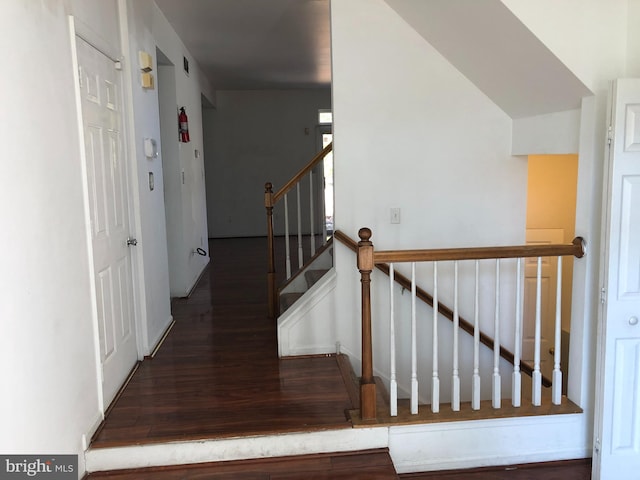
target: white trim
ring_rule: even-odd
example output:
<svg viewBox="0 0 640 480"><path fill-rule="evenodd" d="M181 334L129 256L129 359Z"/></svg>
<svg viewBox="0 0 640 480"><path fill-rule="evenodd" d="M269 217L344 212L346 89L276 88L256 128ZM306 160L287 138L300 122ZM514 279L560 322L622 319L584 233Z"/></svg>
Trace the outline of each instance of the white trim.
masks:
<svg viewBox="0 0 640 480"><path fill-rule="evenodd" d="M128 158L129 172L129 202L130 210L129 215L131 232L137 237L138 243L132 256L132 273L134 306L136 321L136 334L139 360L152 352L152 346L148 337L146 294L144 272L144 242L141 215L139 180L136 160L137 156L135 137L135 121L133 101L133 93L132 64L130 56L130 38L128 28L127 0L118 0L118 13L122 52L127 53L122 56L123 78L122 89L125 102L123 110L126 134L125 139Z"/></svg>
<svg viewBox="0 0 640 480"><path fill-rule="evenodd" d="M315 284L309 289L299 301L278 318L277 336L278 334L278 352L280 357L297 355L331 353L335 352L335 343L298 346L294 345L291 336L294 329L299 324L305 319L307 314L313 310L315 306L336 289L337 281L336 268L332 268Z"/></svg>
<svg viewBox="0 0 640 480"><path fill-rule="evenodd" d="M91 320L93 331L93 342L96 371L95 377L98 400L98 407L102 417L104 417L105 408L104 399L102 364L100 352L99 325L97 306L97 299L95 279L95 272L93 258L93 242L91 232L91 222L89 204L89 191L82 110L82 94L80 89L79 64L77 49L76 23L74 16L68 15L71 54L74 84L74 93L76 104L76 114L79 144L79 151L81 162L81 175L85 224L85 233L87 245L90 296L91 304Z"/></svg>
<svg viewBox="0 0 640 480"><path fill-rule="evenodd" d="M504 465L585 458L591 455L585 432L587 428L587 416L583 414L558 415L495 419L390 427L389 440L389 449L397 473L405 473Z"/></svg>
<svg viewBox="0 0 640 480"><path fill-rule="evenodd" d="M85 453L86 471L93 472L118 469L187 464L222 461L262 458L336 452L344 452L387 447L389 440L387 427L354 429L349 427L342 429L274 435L245 437L184 442L174 442L137 446L91 449Z"/></svg>

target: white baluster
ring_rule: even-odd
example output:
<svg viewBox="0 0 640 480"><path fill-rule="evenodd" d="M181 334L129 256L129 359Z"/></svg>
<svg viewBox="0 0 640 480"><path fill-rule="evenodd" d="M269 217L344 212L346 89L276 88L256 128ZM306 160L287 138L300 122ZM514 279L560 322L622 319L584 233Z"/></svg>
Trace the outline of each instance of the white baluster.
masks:
<svg viewBox="0 0 640 480"><path fill-rule="evenodd" d="M290 245L289 218L288 205L288 197L286 193L284 195L285 225L285 241L286 263L286 277L288 280L291 276L291 268Z"/></svg>
<svg viewBox="0 0 640 480"><path fill-rule="evenodd" d="M500 352L500 260L496 258L495 289L495 303L494 326L494 336L493 353L494 355L492 385L492 405L494 409L499 409L501 406L501 379L499 370Z"/></svg>
<svg viewBox="0 0 640 480"><path fill-rule="evenodd" d="M416 272L415 263L412 263L411 280L411 414L418 414L418 390L417 367L417 333L416 310Z"/></svg>
<svg viewBox="0 0 640 480"><path fill-rule="evenodd" d="M389 273L390 308L390 321L389 328L390 350L390 416L397 416L397 389L396 366L395 326L394 299L394 264L391 262Z"/></svg>
<svg viewBox="0 0 640 480"><path fill-rule="evenodd" d="M431 409L433 413L439 413L439 384L438 361L438 292L437 269L437 262L434 262L433 279L434 286L433 301L433 336L432 343L433 359L432 388L432 396Z"/></svg>
<svg viewBox="0 0 640 480"><path fill-rule="evenodd" d="M452 384L452 397L451 406L453 411L460 411L460 388L459 365L459 321L458 298L458 261L454 261L454 305L453 334L453 361Z"/></svg>
<svg viewBox="0 0 640 480"><path fill-rule="evenodd" d="M313 170L309 171L310 187L310 230L311 240L310 238L311 244L311 257L315 254L316 250L315 237L315 229L314 206L314 197L313 192L314 194L313 183Z"/></svg>
<svg viewBox="0 0 640 480"><path fill-rule="evenodd" d="M512 377L512 405L515 407L521 407L521 373L520 369L521 355L522 331L522 285L521 274L522 258L517 258L516 281L516 311L515 315L514 362L514 367Z"/></svg>
<svg viewBox="0 0 640 480"><path fill-rule="evenodd" d="M479 317L479 261L475 260L475 281L474 304L474 360L473 373L472 396L472 410L480 410L480 389L481 383L479 371L479 358L480 340Z"/></svg>
<svg viewBox="0 0 640 480"><path fill-rule="evenodd" d="M321 202L322 208L322 245L324 246L327 242L327 238L326 213L326 182L324 176L324 164L320 164L323 165L322 170L322 198Z"/></svg>
<svg viewBox="0 0 640 480"><path fill-rule="evenodd" d="M297 215L298 237L298 269L302 268L303 264L303 254L302 237L301 214L300 188L300 183L296 184L297 208Z"/></svg>
<svg viewBox="0 0 640 480"><path fill-rule="evenodd" d="M555 328L554 362L552 381L552 403L556 405L561 405L562 389L562 373L560 369L561 347L561 308L562 286L562 257L557 257L557 274L556 305Z"/></svg>
<svg viewBox="0 0 640 480"><path fill-rule="evenodd" d="M541 384L542 378L540 368L541 329L541 289L542 267L542 257L538 257L536 283L536 300L534 346L534 369L532 375L532 404L535 406L541 406Z"/></svg>

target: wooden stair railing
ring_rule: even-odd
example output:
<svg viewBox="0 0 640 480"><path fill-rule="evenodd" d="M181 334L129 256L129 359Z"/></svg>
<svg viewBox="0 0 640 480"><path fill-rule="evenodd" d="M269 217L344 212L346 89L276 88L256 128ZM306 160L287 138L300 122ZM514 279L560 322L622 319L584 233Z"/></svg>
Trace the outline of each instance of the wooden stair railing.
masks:
<svg viewBox="0 0 640 480"><path fill-rule="evenodd" d="M376 387L373 375L373 364L371 338L371 297L370 293L371 273L374 267L389 271L389 267L385 263L409 262L475 260L512 258L517 259L537 257L539 265L542 257L550 257L573 256L580 259L585 253L584 240L577 236L571 244L549 245L522 245L516 246L390 251L375 251L371 240L371 230L363 227L359 232L360 241L357 245L357 265L361 275L362 303L362 370L360 403L360 413L363 421L374 421L376 417ZM559 403L560 394L561 375L557 375L554 367L553 396L553 403ZM500 354L511 363L520 368L520 359L501 347ZM440 303L424 292L429 299L432 307L435 303L434 315L449 313L450 309L445 307L444 311L439 311ZM342 232L336 232L334 236L352 249L354 242ZM541 376L538 363L530 373L534 379L534 383L541 385ZM556 309L556 346L559 341L558 322L559 310ZM487 344L495 350L495 344L492 339L486 337L482 343ZM534 405L539 404L539 395L534 387ZM493 396L499 395L499 384L493 391ZM438 412L437 401L434 409L433 401L431 411ZM415 412L412 405L412 414L417 412L417 397L415 403ZM404 278L401 284L404 288L408 279ZM499 401L494 401L494 408L499 408ZM466 332L468 327L463 327L460 321L461 326ZM556 358L559 363L559 350ZM475 328L469 324L473 333ZM456 311L453 316L459 318ZM561 273L561 265L557 268Z"/></svg>
<svg viewBox="0 0 640 480"><path fill-rule="evenodd" d="M268 266L267 278L268 288L268 314L270 318L275 318L278 311L278 293L276 276L275 248L273 218L273 210L277 203L284 198L287 193L299 184L301 180L315 168L325 158L328 153L332 151L332 143L330 143L314 157L275 193L273 191L273 185L269 181L265 185L265 205L267 220L267 234ZM288 221L286 221L286 228L288 228ZM299 225L299 239L301 234ZM313 225L313 217L310 224ZM313 241L313 229L312 231L312 243ZM300 218L298 220L300 226Z"/></svg>
<svg viewBox="0 0 640 480"><path fill-rule="evenodd" d="M334 238L346 246L356 254L358 250L358 243L342 231L338 230L334 232ZM421 287L416 287L416 297L422 301L430 307L433 307L433 296ZM411 291L411 280L397 271L394 274L394 279L404 290ZM462 316L458 316L459 328L472 336L474 335L474 325ZM439 301L438 306L439 313L450 321L454 322L454 312L450 307ZM492 350L494 343L494 339L489 335L484 332L479 332L479 342ZM513 365L514 363L514 353L503 346L500 346L500 357ZM376 263L374 267L389 277L390 271L389 263ZM521 362L521 371L531 377L533 373L533 366L525 362ZM542 385L547 388L552 386L551 379L543 375L542 378Z"/></svg>

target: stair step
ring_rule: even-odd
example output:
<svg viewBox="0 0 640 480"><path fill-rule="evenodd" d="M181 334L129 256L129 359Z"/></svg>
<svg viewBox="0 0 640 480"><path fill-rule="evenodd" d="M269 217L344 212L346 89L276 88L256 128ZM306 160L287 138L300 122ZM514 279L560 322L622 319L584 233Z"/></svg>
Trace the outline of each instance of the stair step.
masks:
<svg viewBox="0 0 640 480"><path fill-rule="evenodd" d="M305 292L293 292L291 293L285 293L280 296L280 313L282 314L296 302Z"/></svg>
<svg viewBox="0 0 640 480"><path fill-rule="evenodd" d="M326 269L318 269L314 270L310 270L305 273L305 278L307 282L308 288L310 288L326 274L330 270Z"/></svg>
<svg viewBox="0 0 640 480"><path fill-rule="evenodd" d="M361 478L385 480L398 478L387 448L371 450L304 455L289 457L279 457L251 460L245 460L151 468L93 473L87 476L87 480L106 478L113 480L140 480L213 479L249 478L253 479L272 478L292 478L337 479Z"/></svg>

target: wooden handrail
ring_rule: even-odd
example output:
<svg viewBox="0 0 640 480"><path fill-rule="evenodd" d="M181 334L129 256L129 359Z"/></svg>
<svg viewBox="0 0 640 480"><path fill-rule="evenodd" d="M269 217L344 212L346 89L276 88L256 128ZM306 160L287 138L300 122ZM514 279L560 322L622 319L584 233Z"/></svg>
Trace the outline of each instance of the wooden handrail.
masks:
<svg viewBox="0 0 640 480"><path fill-rule="evenodd" d="M361 414L362 420L367 421L375 420L375 382L372 386L369 377L373 369L371 349L371 333L370 276L371 271L377 263L382 264L384 259L393 262L408 262L454 260L469 260L573 255L579 258L585 254L585 245L582 238L576 237L571 245L549 245L543 246L531 245L504 247L487 247L464 249L414 250L404 251L393 251L381 252L377 259L371 239L372 231L368 228L361 228L358 233L360 240L357 245L357 265L361 275L362 293L362 367L363 375L361 381ZM341 234L336 236L341 242L345 236ZM540 377L540 371L533 372ZM503 354L502 349L495 354ZM494 395L499 383L494 388ZM513 356L510 361L513 365Z"/></svg>
<svg viewBox="0 0 640 480"><path fill-rule="evenodd" d="M330 152L332 151L333 144L329 143L326 147L315 156L279 190L273 195L273 206L292 188Z"/></svg>
<svg viewBox="0 0 640 480"><path fill-rule="evenodd" d="M279 190L274 195L272 183L268 182L265 185L265 195L264 200L267 218L267 229L268 269L267 275L268 291L268 312L269 318L275 318L279 308L279 298L276 283L275 252L273 217L273 209L277 202L306 175L332 150L332 143L329 143L324 149L317 154Z"/></svg>
<svg viewBox="0 0 640 480"><path fill-rule="evenodd" d="M489 259L498 258L521 258L544 256L557 256L572 255L578 258L584 257L585 245L582 237L575 237L571 244L549 245L533 245L498 247L485 247L465 249L441 249L373 252L374 262L377 269L388 275L390 270L389 264L384 261L398 262ZM357 254L358 243L338 229L334 234L335 238ZM416 286L416 296L428 305L433 308L433 297L422 288ZM407 290L411 290L411 280L396 271L394 275L395 282ZM453 322L454 314L452 309L438 301L438 312ZM475 334L473 324L459 316L459 324L461 329L471 335ZM480 342L493 350L494 338L480 331ZM514 363L514 354L501 345L500 350L500 356L510 363ZM521 371L532 377L533 367L525 362L521 362ZM553 384L550 379L543 375L542 383L545 387L549 387Z"/></svg>
<svg viewBox="0 0 640 480"><path fill-rule="evenodd" d="M577 258L583 258L585 251L584 241L582 237L575 237L571 244L529 245L464 248L438 249L374 251L374 260L375 264L382 263L421 262L430 261L477 260L486 259L561 256L571 255Z"/></svg>
<svg viewBox="0 0 640 480"><path fill-rule="evenodd" d="M334 232L334 237L350 249L357 253L358 244L342 231L338 230ZM416 297L421 300L429 306L433 308L433 296L420 287L416 286ZM395 270L394 275L394 280L403 288L407 290L411 290L411 283L410 279ZM444 317L453 322L454 318L454 313L452 309L441 302L438 302L438 310ZM474 325L459 315L459 325L462 330L472 336L474 335ZM503 346L500 346L500 356L513 365L515 356L512 352ZM481 343L491 349L493 349L494 339L485 333L480 331L479 338ZM525 362L521 361L521 371L531 377L533 373L533 367ZM388 263L377 263L375 267L389 277L390 267ZM542 380L542 385L549 388L552 384L551 379L543 375Z"/></svg>

